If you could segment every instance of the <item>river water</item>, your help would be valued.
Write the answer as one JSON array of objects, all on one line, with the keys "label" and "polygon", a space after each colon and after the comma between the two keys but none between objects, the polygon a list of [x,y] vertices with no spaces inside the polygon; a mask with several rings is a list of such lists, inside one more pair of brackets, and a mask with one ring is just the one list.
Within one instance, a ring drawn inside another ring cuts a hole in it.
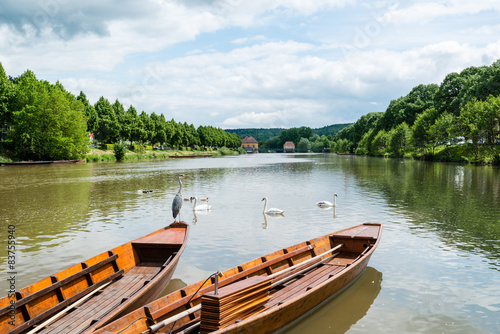
[{"label": "river water", "polygon": [[[196,159],[173,159],[153,162],[111,163],[72,165],[11,166],[0,168],[0,248],[0,292],[5,296],[9,288],[8,235],[16,237],[15,284],[18,289],[104,251],[172,223],[171,203],[178,189],[177,174],[184,174],[184,197],[210,198],[211,212],[194,214],[190,202],[184,202],[180,218],[191,224],[189,242],[170,284],[164,293],[201,280],[218,270],[223,270],[284,247],[325,234],[365,222],[379,222],[384,224],[382,240],[363,275],[347,290],[283,332],[292,333],[500,333],[500,168],[363,157],[314,154],[257,154],[252,155]],[[269,198],[269,206],[284,209],[284,217],[266,217],[263,213],[263,197]],[[314,204],[321,200],[333,201],[333,193],[338,194],[336,210],[320,209]]]}]

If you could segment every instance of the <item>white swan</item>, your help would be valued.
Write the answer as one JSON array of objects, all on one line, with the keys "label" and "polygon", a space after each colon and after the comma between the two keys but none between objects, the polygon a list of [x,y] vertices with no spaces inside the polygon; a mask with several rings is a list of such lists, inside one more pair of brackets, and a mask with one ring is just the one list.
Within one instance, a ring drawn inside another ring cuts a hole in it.
[{"label": "white swan", "polygon": [[261,200],[264,201],[265,201],[264,210],[262,211],[266,214],[275,215],[283,215],[284,213],[284,211],[280,209],[274,208],[267,209],[268,200],[267,197],[265,197]]},{"label": "white swan", "polygon": [[335,193],[333,197],[334,201],[334,203],[332,203],[328,201],[321,201],[315,204],[318,206],[321,207],[336,207],[336,200],[337,194]]},{"label": "white swan", "polygon": [[207,204],[203,204],[197,205],[197,198],[198,197],[194,196],[191,198],[194,199],[193,210],[194,211],[206,211],[210,210],[211,206]]}]

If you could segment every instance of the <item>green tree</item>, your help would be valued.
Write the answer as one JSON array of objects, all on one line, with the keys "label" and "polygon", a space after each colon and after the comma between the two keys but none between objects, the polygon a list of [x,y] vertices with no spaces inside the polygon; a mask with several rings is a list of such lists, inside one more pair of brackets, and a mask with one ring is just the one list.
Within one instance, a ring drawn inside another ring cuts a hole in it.
[{"label": "green tree", "polygon": [[382,156],[385,154],[387,146],[388,140],[388,135],[386,131],[385,130],[381,130],[377,132],[377,133],[374,137],[371,143],[369,151],[371,155],[376,156]]},{"label": "green tree", "polygon": [[84,106],[84,113],[86,117],[87,121],[87,129],[88,133],[94,133],[98,128],[98,126],[99,122],[97,113],[94,107],[91,105],[86,96],[81,90],[80,93],[76,100],[78,100],[82,102]]},{"label": "green tree", "polygon": [[306,152],[310,150],[312,145],[311,145],[310,141],[307,138],[301,137],[297,145],[297,150],[302,152]]},{"label": "green tree", "polygon": [[[443,143],[450,142],[452,138],[455,134],[456,122],[452,113],[445,113],[441,114],[434,124],[430,127],[429,131],[431,138],[433,141],[433,148],[432,153],[434,156],[434,149],[438,144]],[[446,149],[449,155],[448,145],[446,146]]]},{"label": "green tree", "polygon": [[12,98],[14,94],[14,86],[12,82],[8,78],[5,72],[1,62],[0,63],[0,129],[5,125],[12,125],[12,114],[10,104]]},{"label": "green tree", "polygon": [[14,98],[16,102],[13,111],[13,126],[12,135],[16,154],[22,159],[45,160],[77,159],[82,157],[88,150],[87,124],[83,111],[85,106],[59,84],[53,85],[45,81],[38,81],[32,71],[27,71],[17,79],[16,94]]},{"label": "green tree", "polygon": [[144,111],[143,110],[139,116],[139,117],[142,124],[143,131],[141,133],[140,141],[144,143],[151,142],[154,137],[155,133],[155,125],[154,123],[148,114]]},{"label": "green tree", "polygon": [[127,149],[126,150],[126,145],[122,142],[121,141],[116,143],[113,146],[114,153],[117,161],[121,161],[125,157]]},{"label": "green tree", "polygon": [[134,142],[139,143],[143,137],[143,133],[144,131],[142,123],[137,113],[137,110],[132,105],[127,109],[126,114],[126,121],[125,125],[128,129],[126,130],[130,132],[130,134],[129,138],[131,142]]},{"label": "green tree", "polygon": [[162,113],[159,117],[156,113],[153,112],[150,117],[154,125],[155,131],[155,133],[152,139],[152,144],[154,144],[158,143],[161,145],[165,144],[167,140],[166,131],[166,122],[163,114]]},{"label": "green tree", "polygon": [[390,131],[389,134],[387,151],[393,156],[398,157],[403,157],[405,152],[408,141],[409,140],[410,132],[408,125],[404,122],[403,122]]},{"label": "green tree", "polygon": [[99,100],[95,103],[94,107],[98,115],[99,121],[95,136],[98,141],[102,143],[113,143],[117,142],[120,135],[121,127],[115,112],[112,106],[108,100],[101,96]]},{"label": "green tree", "polygon": [[117,118],[118,122],[120,125],[120,129],[119,136],[121,140],[129,140],[130,136],[130,129],[127,125],[127,115],[123,105],[120,103],[118,99],[116,99],[112,106],[113,109]]},{"label": "green tree", "polygon": [[413,88],[408,95],[401,97],[396,100],[391,101],[383,116],[377,121],[377,130],[383,129],[387,131],[406,121],[409,126],[412,126],[418,115],[428,109],[434,107],[434,99],[439,89],[438,85],[434,84],[430,84],[428,85],[419,85]]},{"label": "green tree", "polygon": [[439,116],[438,110],[434,108],[430,108],[425,110],[424,112],[418,115],[416,120],[411,128],[411,132],[410,139],[413,146],[421,149],[426,147],[433,142],[431,134],[429,130]]}]

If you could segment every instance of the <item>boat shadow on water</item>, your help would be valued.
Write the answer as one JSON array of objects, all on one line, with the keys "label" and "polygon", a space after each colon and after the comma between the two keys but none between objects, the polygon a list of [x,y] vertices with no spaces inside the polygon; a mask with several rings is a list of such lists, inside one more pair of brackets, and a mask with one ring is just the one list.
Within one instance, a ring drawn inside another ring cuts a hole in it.
[{"label": "boat shadow on water", "polygon": [[371,267],[367,267],[357,280],[350,286],[332,299],[331,298],[313,310],[290,325],[277,332],[285,334],[312,333],[345,333],[354,325],[366,315],[381,290],[382,273]]}]

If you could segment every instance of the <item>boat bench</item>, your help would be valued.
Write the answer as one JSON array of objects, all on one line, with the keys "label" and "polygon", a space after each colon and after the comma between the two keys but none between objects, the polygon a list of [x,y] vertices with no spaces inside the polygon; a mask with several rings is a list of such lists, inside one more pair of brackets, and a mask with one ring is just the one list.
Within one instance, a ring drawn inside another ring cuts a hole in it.
[{"label": "boat bench", "polygon": [[[270,267],[275,264],[283,261],[290,260],[297,255],[314,250],[315,246],[314,244],[310,244],[305,246],[268,260],[264,256],[262,259],[263,263],[244,270],[242,266],[238,266],[239,273],[224,279],[224,278],[218,281],[219,287],[222,287],[242,279],[246,278],[255,273],[263,269],[267,270],[268,274],[271,270]],[[183,289],[180,290],[183,297],[176,302],[152,312],[151,313],[146,305],[145,309],[149,317],[155,320],[169,313],[179,306],[182,305],[191,299],[196,299],[206,293],[215,290],[213,285],[216,278],[212,277],[212,285],[206,287],[199,290],[197,294],[194,296]]]},{"label": "boat bench", "polygon": [[167,233],[160,233],[148,236],[135,240],[132,244],[138,255],[141,262],[161,262],[165,257],[167,252],[171,252],[172,254],[183,245],[185,236],[185,228],[170,228]]},{"label": "boat bench", "polygon": [[[40,290],[24,297],[21,291],[16,291],[16,299],[15,306],[22,314],[25,322],[8,333],[13,334],[19,333],[30,327],[35,325],[50,317],[67,306],[73,303],[109,282],[124,274],[124,270],[119,268],[116,262],[118,255],[113,253],[112,251],[108,251],[109,257],[95,264],[88,266],[86,262],[81,262],[82,270],[79,271],[61,280],[55,276],[51,276],[52,284]],[[57,297],[58,303],[39,314],[33,315],[28,304],[37,299],[46,296],[53,291]],[[66,285],[70,284],[84,276],[85,276],[88,287],[78,292],[71,296],[66,297],[62,288]],[[111,263],[115,272],[95,283],[91,274],[101,268]],[[10,312],[9,306],[0,309],[0,316]]]}]

